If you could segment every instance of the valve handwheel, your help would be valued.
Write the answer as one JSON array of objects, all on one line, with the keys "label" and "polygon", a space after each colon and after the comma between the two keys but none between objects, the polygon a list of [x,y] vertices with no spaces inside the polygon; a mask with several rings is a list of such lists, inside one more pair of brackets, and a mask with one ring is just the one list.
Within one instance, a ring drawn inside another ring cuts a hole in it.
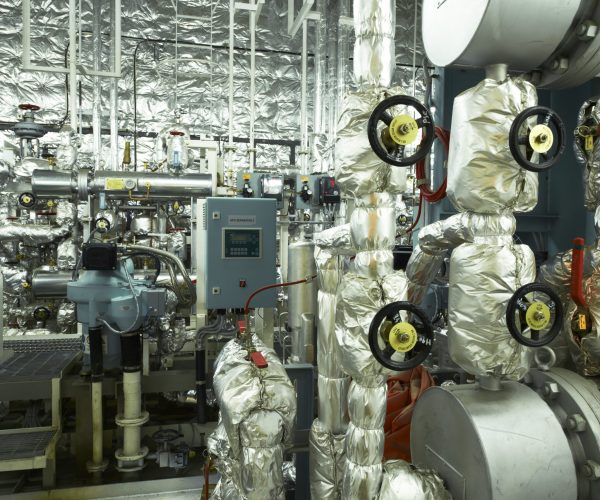
[{"label": "valve handwheel", "polygon": [[[533,172],[542,172],[553,166],[558,160],[564,151],[566,142],[564,125],[557,113],[547,107],[535,106],[526,109],[517,115],[511,126],[509,137],[510,150],[514,158],[521,167]],[[536,124],[532,124],[536,116]]]},{"label": "valve handwheel", "polygon": [[531,283],[520,288],[515,292],[508,304],[506,315],[507,326],[512,337],[523,345],[531,347],[540,347],[548,344],[557,337],[562,327],[563,319],[563,307],[559,296],[548,286],[538,283]]},{"label": "valve handwheel", "polygon": [[[380,159],[391,165],[398,166],[409,166],[426,157],[432,146],[435,138],[434,123],[430,111],[419,101],[409,96],[397,95],[385,99],[375,107],[368,121],[368,139],[373,150]],[[418,136],[421,130],[421,137]]]},{"label": "valve handwheel", "polygon": [[370,349],[376,360],[386,368],[397,371],[405,371],[419,366],[427,357],[431,351],[433,343],[433,329],[429,320],[423,310],[410,302],[394,302],[385,306],[376,314],[371,323],[368,337]]},{"label": "valve handwheel", "polygon": [[18,104],[18,108],[22,110],[38,111],[40,110],[40,106],[34,104],[28,103]]}]

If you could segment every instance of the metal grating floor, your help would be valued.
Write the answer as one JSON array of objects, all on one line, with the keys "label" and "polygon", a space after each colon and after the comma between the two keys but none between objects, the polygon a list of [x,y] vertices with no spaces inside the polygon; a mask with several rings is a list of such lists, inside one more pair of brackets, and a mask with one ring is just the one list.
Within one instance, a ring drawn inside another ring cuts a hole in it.
[{"label": "metal grating floor", "polygon": [[79,353],[75,351],[57,351],[55,352],[26,352],[16,353],[10,358],[0,364],[0,377],[3,381],[24,379],[29,380],[47,380],[60,377],[62,372],[72,361]]},{"label": "metal grating floor", "polygon": [[4,339],[4,348],[17,352],[29,352],[52,351],[77,351],[81,350],[81,338],[78,336],[74,338],[58,339],[37,339],[33,340],[21,338],[19,339],[9,337]]},{"label": "metal grating floor", "polygon": [[23,432],[12,434],[4,434],[0,436],[1,443],[0,450],[0,461],[37,457],[45,455],[45,451],[55,432],[51,430],[49,431]]}]

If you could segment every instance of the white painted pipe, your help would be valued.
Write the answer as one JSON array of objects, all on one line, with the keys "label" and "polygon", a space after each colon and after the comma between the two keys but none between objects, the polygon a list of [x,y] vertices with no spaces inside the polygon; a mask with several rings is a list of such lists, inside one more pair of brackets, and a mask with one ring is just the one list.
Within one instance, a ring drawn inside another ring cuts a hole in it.
[{"label": "white painted pipe", "polygon": [[[123,379],[124,407],[123,415],[124,419],[136,419],[140,417],[141,413],[141,370],[134,372],[123,372]],[[140,426],[125,426],[123,429],[123,456],[137,456],[140,452]]]},{"label": "white painted pipe", "polygon": [[308,145],[308,131],[307,108],[307,55],[308,33],[308,22],[306,18],[302,22],[302,40],[301,63],[301,108],[300,112],[301,130],[301,152],[300,150],[301,160],[300,164],[301,168],[301,175],[308,175],[308,157],[307,153]]},{"label": "white painted pipe", "polygon": [[[256,19],[256,11],[251,9],[249,13],[250,23],[250,134],[249,141],[250,153],[249,157],[250,169],[251,173],[254,169],[255,161],[255,101],[256,96],[255,85],[255,75],[256,71],[255,64],[255,54],[256,56],[255,45]],[[251,0],[251,4],[255,5],[255,0]]]},{"label": "white painted pipe", "polygon": [[233,168],[233,115],[234,93],[233,81],[234,77],[234,40],[235,6],[235,0],[230,0],[229,5],[229,49],[228,72],[229,81],[228,90],[228,112],[229,116],[228,129],[229,139],[228,168]]},{"label": "white painted pipe", "polygon": [[[119,152],[118,143],[118,105],[119,101],[118,94],[118,78],[112,78],[110,82],[110,151],[111,165],[109,168],[113,170],[120,170]],[[111,47],[113,62],[114,63],[113,72],[120,73],[120,4],[119,0],[115,0],[112,11],[112,36]]]},{"label": "white painted pipe", "polygon": [[77,131],[77,115],[78,111],[77,92],[77,52],[78,48],[77,39],[77,30],[76,15],[77,9],[76,0],[69,0],[69,95],[70,117],[70,125],[74,133]]},{"label": "white painted pipe", "polygon": [[92,461],[94,466],[101,466],[103,463],[103,420],[102,397],[102,381],[92,382],[91,386],[92,408]]}]

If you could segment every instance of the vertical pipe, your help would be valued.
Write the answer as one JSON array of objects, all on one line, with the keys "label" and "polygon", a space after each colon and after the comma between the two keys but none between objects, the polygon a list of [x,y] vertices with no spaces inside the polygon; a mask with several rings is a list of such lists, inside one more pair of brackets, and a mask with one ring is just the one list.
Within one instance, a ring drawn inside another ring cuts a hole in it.
[{"label": "vertical pipe", "polygon": [[[133,372],[123,372],[123,379],[124,407],[123,415],[124,419],[136,419],[140,417],[141,411],[141,370]],[[123,432],[123,455],[130,457],[140,454],[140,426],[135,425],[125,426]]]},{"label": "vertical pipe", "polygon": [[101,465],[103,462],[103,420],[102,397],[102,380],[91,383],[92,413],[92,459],[93,465]]},{"label": "vertical pipe", "polygon": [[[111,170],[115,171],[120,169],[118,141],[118,80],[116,77],[111,79],[110,84],[110,146]],[[120,0],[115,0],[111,13],[112,19],[112,27],[111,54],[113,62],[113,73],[120,73]]]},{"label": "vertical pipe", "polygon": [[23,0],[22,7],[23,28],[22,41],[23,48],[22,55],[22,64],[24,69],[27,69],[30,65],[30,53],[31,49],[30,44],[30,22],[31,24],[30,15],[30,0]]},{"label": "vertical pipe", "polygon": [[107,466],[103,458],[103,416],[102,397],[103,363],[102,327],[88,329],[88,336],[90,351],[91,391],[92,421],[92,461],[88,465],[88,472],[100,472]]},{"label": "vertical pipe", "polygon": [[[102,82],[100,76],[93,76],[93,83],[92,123],[93,133],[93,153],[95,170],[101,170],[102,146],[101,137],[102,115],[102,107],[101,103],[102,93]],[[93,5],[93,25],[92,34],[93,56],[93,67],[95,71],[101,71],[101,65],[102,36],[101,29],[101,0],[94,0]]]},{"label": "vertical pipe", "polygon": [[76,0],[69,0],[69,83],[70,123],[72,129],[75,133],[77,129],[77,115],[78,111],[77,92],[76,60],[79,47],[77,40],[76,17],[77,9]]},{"label": "vertical pipe", "polygon": [[235,12],[235,0],[229,0],[229,48],[228,71],[228,113],[229,117],[228,126],[228,168],[233,168],[233,115],[234,93],[233,81],[234,61],[234,34]]},{"label": "vertical pipe", "polygon": [[206,352],[205,348],[195,350],[196,372],[196,391],[197,417],[198,423],[203,424],[207,422],[206,388]]},{"label": "vertical pipe", "polygon": [[302,23],[302,40],[301,63],[301,108],[300,112],[301,130],[301,163],[300,161],[302,175],[308,175],[308,157],[307,153],[308,145],[308,131],[307,108],[307,54],[308,32],[308,24],[307,19],[304,19]]},{"label": "vertical pipe", "polygon": [[[254,171],[255,161],[255,140],[254,136],[255,124],[255,54],[256,56],[255,45],[256,17],[256,11],[251,9],[249,13],[250,23],[250,127],[249,148],[250,156],[249,154],[250,171]],[[251,5],[255,5],[255,0],[251,0]]]}]

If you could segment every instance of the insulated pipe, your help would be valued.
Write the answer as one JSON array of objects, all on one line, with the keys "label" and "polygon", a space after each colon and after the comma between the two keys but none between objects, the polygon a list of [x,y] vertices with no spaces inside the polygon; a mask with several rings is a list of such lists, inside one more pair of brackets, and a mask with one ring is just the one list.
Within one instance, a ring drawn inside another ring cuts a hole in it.
[{"label": "insulated pipe", "polygon": [[203,424],[207,423],[207,418],[206,411],[207,413],[206,396],[206,361],[205,363],[206,353],[205,348],[195,351],[196,381],[196,395],[197,417],[198,423]]}]

